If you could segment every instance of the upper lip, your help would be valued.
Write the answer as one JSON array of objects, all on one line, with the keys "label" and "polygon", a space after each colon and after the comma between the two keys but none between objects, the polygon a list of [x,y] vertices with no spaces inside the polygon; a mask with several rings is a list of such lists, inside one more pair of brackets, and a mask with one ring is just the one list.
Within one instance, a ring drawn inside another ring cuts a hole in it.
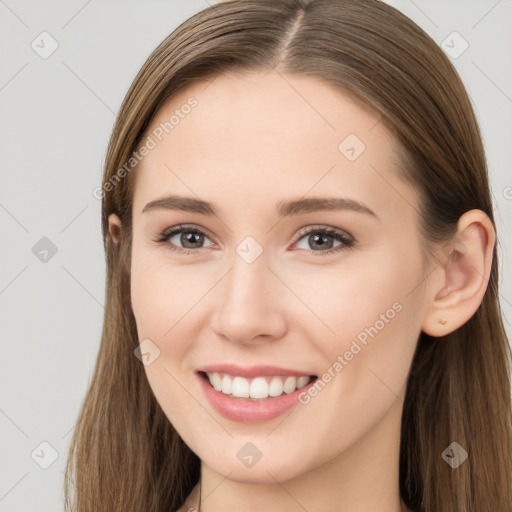
[{"label": "upper lip", "polygon": [[260,376],[312,376],[312,373],[299,370],[291,369],[280,367],[263,365],[249,366],[244,367],[234,364],[229,364],[219,364],[207,365],[197,369],[200,372],[211,373],[215,372],[220,373],[224,373],[235,376],[240,376],[246,378],[254,378]]}]

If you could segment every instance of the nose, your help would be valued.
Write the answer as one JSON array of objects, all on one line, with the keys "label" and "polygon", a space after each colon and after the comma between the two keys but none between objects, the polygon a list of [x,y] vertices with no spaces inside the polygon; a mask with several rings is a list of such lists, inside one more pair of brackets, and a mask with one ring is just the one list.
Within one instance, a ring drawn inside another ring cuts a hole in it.
[{"label": "nose", "polygon": [[218,305],[215,310],[212,321],[212,328],[217,335],[234,343],[243,344],[266,343],[282,337],[287,330],[287,321],[285,311],[285,305],[287,301],[286,288],[273,271],[269,267],[264,251],[256,260],[250,263],[246,261],[236,253],[231,260],[230,270],[217,286],[215,301]]}]

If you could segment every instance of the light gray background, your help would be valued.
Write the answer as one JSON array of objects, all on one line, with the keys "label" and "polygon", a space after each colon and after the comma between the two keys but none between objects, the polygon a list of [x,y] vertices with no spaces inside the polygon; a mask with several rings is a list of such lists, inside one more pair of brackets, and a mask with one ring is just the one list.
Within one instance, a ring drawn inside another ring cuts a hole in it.
[{"label": "light gray background", "polygon": [[[98,351],[103,314],[105,272],[100,220],[100,201],[93,196],[93,189],[101,185],[102,166],[108,138],[119,106],[136,73],[155,46],[186,18],[207,6],[206,0],[170,1],[40,1],[0,0],[0,123],[1,175],[0,198],[0,308],[1,336],[0,387],[0,512],[63,511],[63,471],[70,439]],[[512,152],[512,0],[389,1],[423,27],[439,45],[455,30],[469,43],[469,48],[453,61],[468,88],[480,123],[487,152],[501,244],[501,300],[509,336],[512,316]],[[45,30],[58,42],[58,49],[45,60],[30,45]],[[32,250],[46,236],[58,250],[43,263]],[[40,465],[52,462],[52,449],[41,443],[48,442],[59,457],[45,470]]]}]

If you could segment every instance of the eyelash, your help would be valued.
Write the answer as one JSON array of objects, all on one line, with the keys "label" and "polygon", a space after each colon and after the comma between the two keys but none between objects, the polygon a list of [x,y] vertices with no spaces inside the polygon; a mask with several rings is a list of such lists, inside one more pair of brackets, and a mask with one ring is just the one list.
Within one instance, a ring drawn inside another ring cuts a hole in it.
[{"label": "eyelash", "polygon": [[[295,244],[307,235],[320,233],[331,236],[336,240],[343,244],[339,246],[325,251],[317,251],[309,250],[308,252],[315,256],[323,256],[338,252],[352,248],[355,242],[338,231],[327,227],[318,228],[317,226],[312,228],[303,228],[298,232],[293,244]],[[193,226],[185,225],[178,225],[171,228],[167,228],[152,240],[159,246],[163,246],[168,250],[182,254],[191,254],[203,248],[193,249],[189,249],[178,247],[173,244],[166,243],[175,235],[186,232],[203,235],[211,239],[209,234]]]}]

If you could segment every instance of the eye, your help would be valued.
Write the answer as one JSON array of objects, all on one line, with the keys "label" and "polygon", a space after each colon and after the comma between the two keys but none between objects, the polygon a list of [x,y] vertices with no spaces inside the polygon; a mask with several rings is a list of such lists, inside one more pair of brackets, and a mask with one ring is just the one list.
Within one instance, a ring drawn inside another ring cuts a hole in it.
[{"label": "eye", "polygon": [[[306,244],[314,249],[299,247],[299,249],[307,250],[310,254],[319,255],[325,255],[351,248],[354,244],[353,238],[343,232],[327,227],[317,227],[304,228],[299,231],[295,239],[294,245],[298,245],[304,238]],[[194,226],[178,225],[165,230],[153,239],[158,245],[163,245],[169,250],[184,254],[191,254],[202,248],[205,240],[210,240],[206,233]],[[334,245],[336,241],[339,245]]]},{"label": "eye", "polygon": [[[343,232],[327,227],[315,227],[311,228],[304,228],[298,232],[296,245],[304,239],[305,239],[305,245],[316,249],[311,249],[300,247],[302,249],[308,250],[310,254],[317,256],[321,256],[330,254],[351,248],[354,244],[354,240],[348,235]],[[334,244],[335,241],[339,243],[336,247]]]},{"label": "eye", "polygon": [[[205,239],[210,240],[203,231],[192,226],[179,225],[165,230],[157,237],[153,239],[158,245],[164,245],[169,250],[185,254],[191,254],[199,249],[201,249]],[[177,244],[182,244],[182,247],[181,247]]]}]

